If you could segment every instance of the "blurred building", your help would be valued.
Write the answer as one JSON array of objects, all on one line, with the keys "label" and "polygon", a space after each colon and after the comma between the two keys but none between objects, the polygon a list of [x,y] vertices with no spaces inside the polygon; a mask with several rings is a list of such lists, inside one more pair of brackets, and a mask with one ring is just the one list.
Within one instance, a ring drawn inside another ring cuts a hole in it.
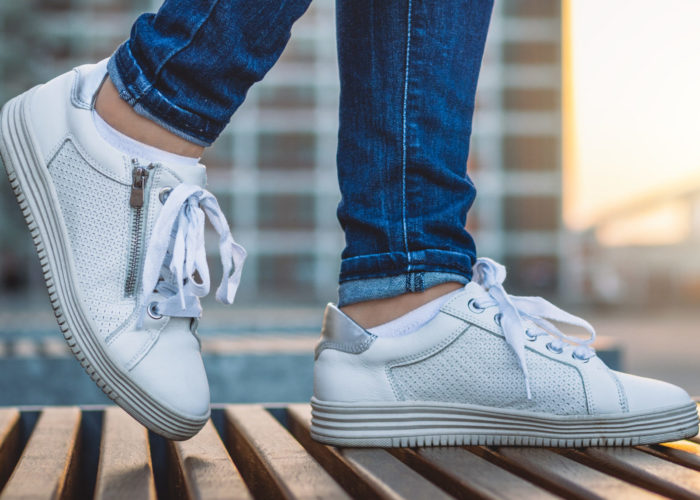
[{"label": "blurred building", "polygon": [[570,277],[569,282],[576,296],[587,303],[611,306],[662,306],[697,305],[700,300],[700,261],[697,257],[697,250],[700,246],[700,181],[695,177],[681,186],[677,185],[667,189],[661,187],[649,195],[624,204],[609,212],[590,228],[577,236],[576,253],[571,256]]},{"label": "blurred building", "polygon": [[[340,255],[344,242],[334,214],[339,197],[335,169],[338,93],[333,0],[315,0],[308,12],[294,27],[292,39],[280,61],[260,84],[256,85],[218,142],[206,154],[210,189],[216,194],[234,229],[234,235],[250,253],[241,293],[241,300],[273,299],[303,301],[334,300]],[[565,259],[561,218],[561,17],[559,1],[504,0],[496,3],[478,93],[469,171],[478,187],[478,197],[467,226],[475,233],[479,253],[500,260],[509,266],[508,288],[522,292],[551,294],[558,292],[560,269]],[[106,57],[126,35],[136,12],[157,8],[158,1],[134,0],[37,0],[30,2],[0,2],[0,99],[5,99],[72,66]],[[13,215],[12,220],[0,220],[0,224],[22,236],[6,238],[0,248],[4,262],[14,262],[12,270],[36,267],[16,211],[2,211]],[[1,206],[13,204],[3,178]],[[207,246],[215,251],[214,239]],[[34,270],[20,275],[38,275]]]},{"label": "blurred building", "polygon": [[468,170],[477,187],[478,195],[467,225],[474,232],[479,254],[492,257],[508,266],[507,285],[510,292],[551,295],[561,292],[560,271],[566,260],[562,219],[561,46],[561,6],[559,1],[507,0],[496,2],[477,94],[477,107],[472,138],[472,147]]}]

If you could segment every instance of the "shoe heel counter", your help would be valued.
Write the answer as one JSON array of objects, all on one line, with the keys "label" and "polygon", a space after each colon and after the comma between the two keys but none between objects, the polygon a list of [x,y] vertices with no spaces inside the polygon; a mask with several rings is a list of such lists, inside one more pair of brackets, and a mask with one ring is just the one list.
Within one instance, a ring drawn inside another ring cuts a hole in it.
[{"label": "shoe heel counter", "polygon": [[40,153],[42,161],[47,164],[65,139],[66,131],[68,127],[67,105],[75,80],[76,75],[75,71],[70,71],[55,78],[26,92],[24,106],[25,116],[33,143]]},{"label": "shoe heel counter", "polygon": [[333,304],[328,304],[325,311],[321,337],[315,349],[314,382],[314,395],[317,399],[325,401],[365,401],[395,399],[381,360],[373,360],[367,352],[377,339],[344,314]]}]

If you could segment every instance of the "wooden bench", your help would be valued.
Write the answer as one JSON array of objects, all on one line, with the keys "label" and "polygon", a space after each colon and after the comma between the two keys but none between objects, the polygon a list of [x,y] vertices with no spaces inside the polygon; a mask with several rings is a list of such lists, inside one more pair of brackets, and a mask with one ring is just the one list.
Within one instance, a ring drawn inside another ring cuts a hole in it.
[{"label": "wooden bench", "polygon": [[211,420],[197,437],[185,442],[171,442],[151,434],[116,407],[97,408],[49,407],[42,409],[0,408],[0,499],[147,499],[350,498],[373,499],[424,498],[435,500],[446,498],[624,498],[639,499],[663,496],[682,499],[700,499],[700,439],[632,448],[544,449],[504,447],[460,447],[397,449],[340,449],[313,442],[309,434],[310,406],[295,404],[285,406],[237,405],[216,406]]}]

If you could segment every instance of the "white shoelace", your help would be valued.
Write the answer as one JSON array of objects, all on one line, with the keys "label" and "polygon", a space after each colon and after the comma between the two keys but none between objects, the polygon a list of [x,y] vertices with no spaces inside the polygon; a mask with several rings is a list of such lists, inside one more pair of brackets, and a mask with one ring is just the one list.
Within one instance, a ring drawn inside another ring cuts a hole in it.
[{"label": "white shoelace", "polygon": [[[493,306],[498,307],[500,322],[506,341],[511,347],[518,358],[520,366],[525,378],[527,397],[531,400],[531,392],[525,354],[525,338],[533,340],[542,335],[549,335],[555,337],[547,346],[552,352],[561,353],[567,345],[574,347],[572,354],[575,358],[586,361],[595,355],[595,350],[590,345],[594,342],[596,334],[594,329],[588,322],[557,307],[540,297],[525,297],[508,295],[502,285],[507,274],[504,266],[488,258],[478,258],[473,270],[473,281],[484,288],[490,298],[473,301],[472,306],[478,310]],[[555,321],[583,328],[589,333],[589,337],[584,339],[566,335],[550,322]],[[523,322],[529,320],[540,329],[526,329]]]},{"label": "white shoelace", "polygon": [[[206,257],[204,237],[205,213],[219,236],[219,246],[223,272],[222,280],[216,292],[216,300],[228,304],[233,303],[240,281],[242,269],[246,256],[246,250],[234,241],[225,217],[221,210],[215,197],[207,190],[198,186],[183,183],[174,188],[169,194],[155,223],[144,261],[142,282],[143,302],[138,323],[141,327],[146,312],[152,305],[156,293],[166,299],[156,301],[155,314],[180,317],[201,317],[199,298],[208,294],[210,289],[210,277]],[[161,279],[163,274],[170,274],[171,280]],[[195,282],[195,272],[201,278],[201,282]]]}]

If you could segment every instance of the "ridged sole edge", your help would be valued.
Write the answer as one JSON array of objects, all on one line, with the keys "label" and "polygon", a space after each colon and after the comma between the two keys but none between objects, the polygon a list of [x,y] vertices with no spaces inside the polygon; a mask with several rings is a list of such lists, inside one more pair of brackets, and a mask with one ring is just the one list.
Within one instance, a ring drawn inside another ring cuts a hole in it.
[{"label": "ridged sole edge", "polygon": [[[82,310],[74,290],[69,271],[58,265],[62,257],[53,254],[61,245],[45,245],[53,240],[62,243],[63,237],[58,230],[51,231],[51,226],[58,226],[57,221],[43,220],[44,216],[61,208],[57,206],[33,211],[31,205],[38,206],[53,198],[33,175],[47,176],[39,171],[46,168],[35,158],[36,154],[30,143],[22,115],[22,102],[31,94],[31,90],[6,103],[0,111],[0,153],[12,190],[31,235],[40,263],[52,308],[61,332],[72,353],[97,386],[112,400],[145,426],[164,437],[176,440],[186,439],[197,433],[207,421],[208,417],[196,420],[174,414],[170,409],[160,406],[144,394],[139,398],[141,390],[125,377],[119,377],[119,370],[112,363],[99,344],[92,339],[89,331],[83,332],[79,321],[74,319]],[[122,385],[122,391],[115,388]]]},{"label": "ridged sole edge", "polygon": [[389,404],[369,403],[333,403],[312,398],[311,436],[322,443],[344,447],[370,447],[477,446],[585,447],[596,446],[632,446],[672,441],[695,436],[698,431],[697,407],[694,403],[674,408],[661,409],[657,412],[651,412],[566,418],[554,414],[550,419],[545,415],[494,408],[488,409],[477,406],[433,403],[429,402]]}]

